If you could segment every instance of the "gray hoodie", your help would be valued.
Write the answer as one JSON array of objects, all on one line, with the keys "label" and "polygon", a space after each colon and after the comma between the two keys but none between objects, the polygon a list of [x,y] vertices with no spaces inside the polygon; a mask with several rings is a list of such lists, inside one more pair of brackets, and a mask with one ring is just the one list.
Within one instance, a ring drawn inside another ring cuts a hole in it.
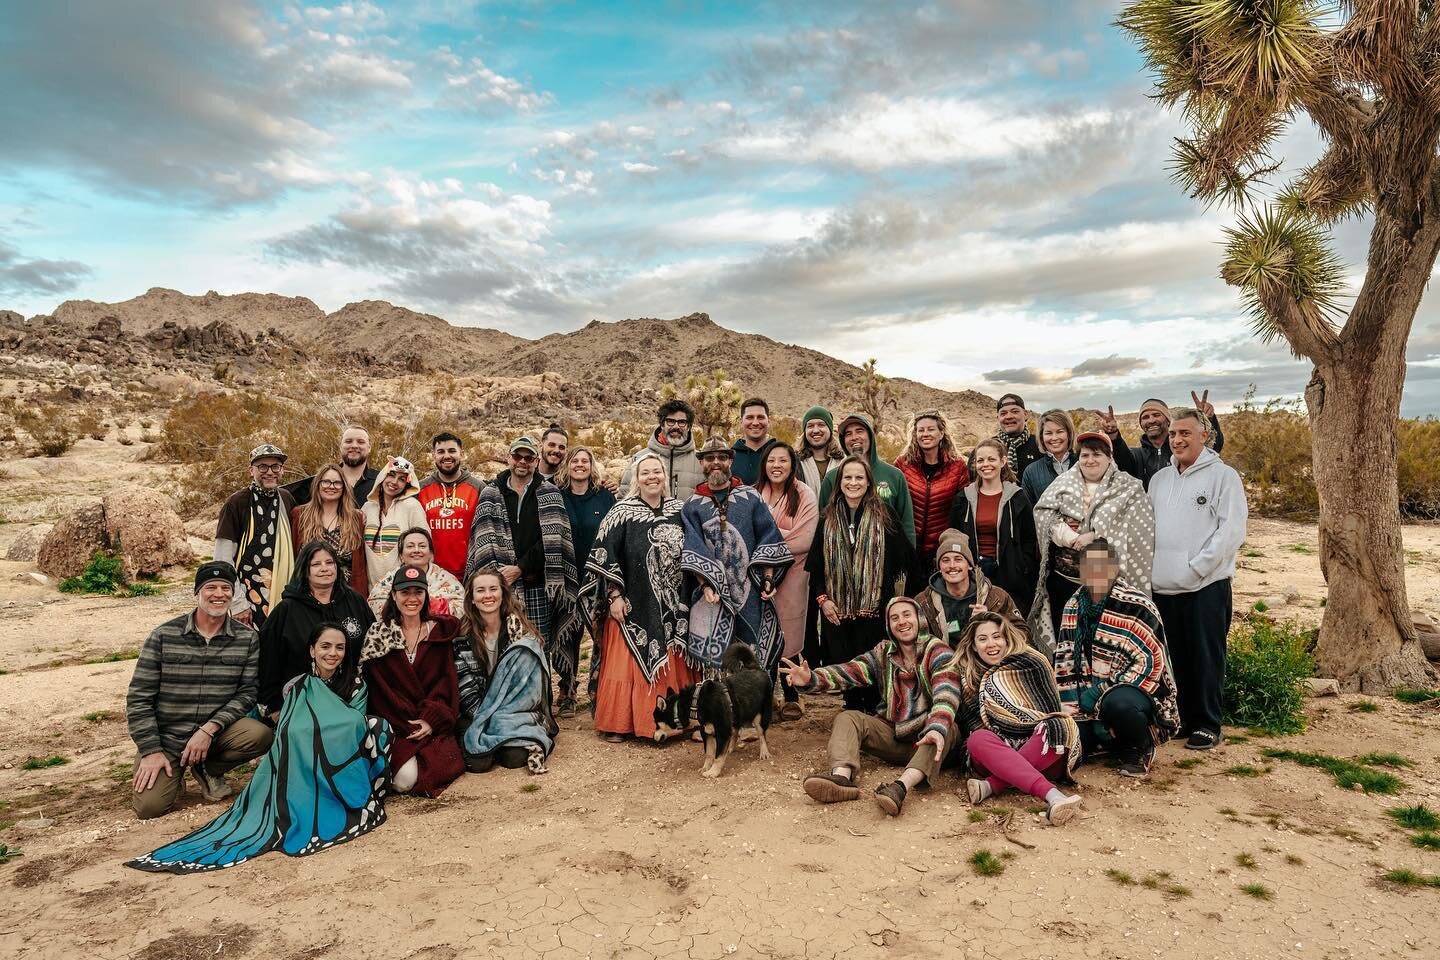
[{"label": "gray hoodie", "polygon": [[[694,494],[697,486],[705,481],[704,473],[695,450],[693,431],[682,444],[672,446],[660,439],[660,429],[652,435],[647,445],[648,449],[654,451],[667,466],[670,485],[669,495],[684,501]],[[623,473],[617,497],[627,497],[634,469],[634,457],[647,448],[640,449],[633,454]]]},{"label": "gray hoodie", "polygon": [[1195,592],[1213,583],[1233,577],[1237,553],[1245,538],[1248,507],[1240,475],[1212,450],[1206,447],[1193,465],[1180,474],[1173,462],[1154,474],[1147,491],[1154,507],[1156,527],[1153,592],[1164,595]]}]

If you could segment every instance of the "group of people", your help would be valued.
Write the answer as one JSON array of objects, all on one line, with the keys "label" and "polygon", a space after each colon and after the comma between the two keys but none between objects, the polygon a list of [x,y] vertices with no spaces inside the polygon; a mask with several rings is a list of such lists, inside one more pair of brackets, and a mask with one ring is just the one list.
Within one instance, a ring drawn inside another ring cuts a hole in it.
[{"label": "group of people", "polygon": [[544,773],[561,718],[577,710],[584,634],[592,638],[587,687],[597,733],[612,741],[684,736],[692,718],[674,714],[686,691],[717,673],[731,644],[747,643],[779,687],[781,722],[804,716],[803,694],[840,693],[826,767],[805,780],[805,792],[822,803],[857,798],[861,753],[907,765],[901,777],[876,789],[876,802],[892,816],[945,766],[960,766],[973,804],[1011,786],[1044,800],[1052,824],[1072,819],[1080,799],[1062,791],[1080,759],[1110,753],[1125,776],[1145,777],[1156,746],[1179,734],[1193,750],[1217,745],[1234,559],[1245,534],[1246,500],[1238,475],[1218,458],[1224,438],[1206,396],[1179,410],[1147,400],[1136,447],[1122,438],[1113,411],[1098,413],[1101,429],[1081,433],[1064,410],[1033,417],[1015,393],[997,402],[997,431],[963,456],[941,411],[916,412],[900,457],[885,463],[869,418],[805,410],[795,447],[771,435],[769,404],[756,397],[742,403],[740,439],[696,438],[694,409],[678,398],[661,404],[650,441],[628,458],[618,483],[606,479],[600,458],[557,425],[510,443],[507,468],[487,483],[465,469],[462,439],[446,431],[431,440],[432,471],[425,478],[401,455],[371,467],[369,434],[355,426],[341,434],[338,461],[283,487],[284,451],[265,443],[250,453],[251,484],[226,500],[217,528],[214,558],[196,573],[196,610],[157,627],[143,646],[127,700],[137,815],[155,817],[173,806],[188,768],[209,801],[229,795],[225,770],[265,754],[243,795],[215,822],[130,864],[174,873],[228,866],[270,849],[306,854],[376,827],[389,791],[435,796],[459,775],[504,766]]}]

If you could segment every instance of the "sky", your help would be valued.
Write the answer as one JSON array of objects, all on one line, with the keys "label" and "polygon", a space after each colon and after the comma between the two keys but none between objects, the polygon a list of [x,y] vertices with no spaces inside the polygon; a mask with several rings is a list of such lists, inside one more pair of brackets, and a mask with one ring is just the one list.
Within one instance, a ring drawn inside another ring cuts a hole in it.
[{"label": "sky", "polygon": [[[1180,122],[1153,103],[1137,51],[1111,24],[1121,4],[1091,0],[576,3],[419,0],[331,3],[52,0],[0,6],[0,310],[49,314],[63,299],[123,300],[160,285],[189,293],[258,291],[309,297],[327,310],[373,298],[533,338],[591,321],[707,312],[720,325],[818,349],[856,364],[876,356],[881,372],[946,387],[1022,393],[1029,406],[1137,406],[1151,395],[1178,404],[1200,389],[1225,410],[1254,386],[1257,399],[1299,395],[1310,367],[1253,338],[1234,291],[1216,278],[1227,211],[1193,202],[1168,180],[1166,157]],[[1416,319],[1403,413],[1440,414],[1440,304],[1433,296]],[[1320,139],[1302,117],[1281,146],[1290,170],[1318,157]],[[1348,224],[1336,238],[1358,287],[1368,224]]]}]

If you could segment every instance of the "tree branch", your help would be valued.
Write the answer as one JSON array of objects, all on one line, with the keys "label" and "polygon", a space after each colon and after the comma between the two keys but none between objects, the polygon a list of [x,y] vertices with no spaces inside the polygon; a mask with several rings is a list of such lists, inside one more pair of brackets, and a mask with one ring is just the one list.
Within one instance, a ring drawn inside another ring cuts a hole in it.
[{"label": "tree branch", "polygon": [[1297,356],[1304,357],[1317,364],[1332,362],[1336,359],[1339,341],[1334,331],[1326,325],[1314,323],[1294,300],[1277,289],[1266,293],[1256,292],[1256,299],[1267,315],[1271,325],[1286,341]]}]

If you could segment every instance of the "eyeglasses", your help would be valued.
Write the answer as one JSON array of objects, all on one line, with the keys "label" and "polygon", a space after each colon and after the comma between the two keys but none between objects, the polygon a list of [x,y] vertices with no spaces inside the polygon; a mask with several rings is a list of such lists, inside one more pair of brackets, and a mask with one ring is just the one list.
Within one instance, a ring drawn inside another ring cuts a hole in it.
[{"label": "eyeglasses", "polygon": [[262,473],[281,473],[283,469],[283,464],[252,464],[253,468]]},{"label": "eyeglasses", "polygon": [[322,480],[319,485],[321,488],[342,488],[344,485],[343,481],[339,480]]},{"label": "eyeglasses", "polygon": [[536,458],[534,454],[527,452],[512,452],[510,456],[512,460],[518,463],[524,463],[533,462]]},{"label": "eyeglasses", "polygon": [[667,427],[689,427],[689,420],[685,418],[668,418],[663,421],[663,425]]}]

